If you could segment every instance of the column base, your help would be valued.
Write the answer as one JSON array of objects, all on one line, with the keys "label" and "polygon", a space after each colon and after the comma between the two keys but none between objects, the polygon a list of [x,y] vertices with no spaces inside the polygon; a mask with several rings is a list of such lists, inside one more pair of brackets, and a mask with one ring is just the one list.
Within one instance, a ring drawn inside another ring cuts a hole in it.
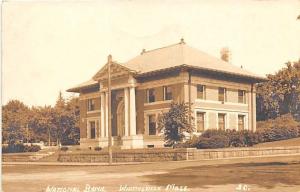
[{"label": "column base", "polygon": [[99,140],[99,144],[98,142],[100,148],[101,146],[103,148],[108,146],[108,137],[100,137]]},{"label": "column base", "polygon": [[123,136],[122,139],[122,144],[121,149],[128,149],[143,148],[144,146],[144,142],[143,135],[136,135],[132,136]]}]

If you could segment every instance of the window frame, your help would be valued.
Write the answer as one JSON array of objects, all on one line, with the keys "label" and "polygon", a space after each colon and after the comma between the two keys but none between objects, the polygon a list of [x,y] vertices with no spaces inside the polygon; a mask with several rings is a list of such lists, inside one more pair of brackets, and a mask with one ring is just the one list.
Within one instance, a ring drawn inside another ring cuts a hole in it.
[{"label": "window frame", "polygon": [[[147,103],[151,103],[156,102],[156,100],[155,89],[153,88],[149,88],[151,89],[147,89]],[[150,91],[153,91],[153,96],[154,100],[152,101],[150,101]]]},{"label": "window frame", "polygon": [[[205,100],[206,98],[206,86],[202,84],[197,84],[197,99]],[[202,92],[199,92],[199,88],[201,85],[202,89]],[[199,93],[202,93],[202,98],[199,97]]]},{"label": "window frame", "polygon": [[[218,101],[223,102],[227,102],[227,89],[224,87],[219,87],[218,90]],[[220,98],[220,90],[223,90],[223,97],[222,95],[223,100],[220,100],[221,96]]]},{"label": "window frame", "polygon": [[[245,117],[247,116],[239,114],[238,117],[238,131],[245,130]],[[242,117],[242,123],[243,127],[244,128],[240,129],[240,117]]]},{"label": "window frame", "polygon": [[[163,90],[164,100],[165,101],[173,100],[173,91],[172,86],[163,86]],[[168,90],[169,87],[171,91],[170,94],[171,92],[171,97],[169,98],[167,98],[168,94],[167,90]]]},{"label": "window frame", "polygon": [[[89,138],[92,139],[96,139],[96,121],[89,121]],[[92,134],[92,130],[94,130],[93,133],[94,131],[94,135]],[[93,127],[92,125],[93,123]]]},{"label": "window frame", "polygon": [[94,111],[95,109],[95,100],[92,98],[88,99],[87,100],[87,111]]},{"label": "window frame", "polygon": [[[218,113],[217,117],[218,119],[217,124],[218,122],[218,130],[224,130],[225,131],[227,127],[226,126],[227,121],[226,118],[226,113]],[[220,116],[223,116],[223,125],[224,129],[221,129],[220,126]]]},{"label": "window frame", "polygon": [[[157,125],[156,118],[156,114],[149,114],[148,117],[148,135],[153,135],[151,136],[155,135],[153,136],[157,135]],[[151,122],[152,124],[153,122],[152,126],[154,123],[154,127],[155,133],[155,134],[153,134],[154,132],[150,131],[151,128],[152,130]],[[149,121],[151,120],[151,116],[152,117],[154,118],[154,122]]]},{"label": "window frame", "polygon": [[[206,112],[201,111],[197,111],[196,114],[196,123],[197,127],[196,125],[196,131],[197,133],[201,133],[205,131],[205,126],[206,116]],[[203,123],[202,121],[203,125],[203,130],[201,131],[199,131],[198,126],[199,126],[198,122],[199,122],[198,118],[198,114],[202,114],[203,116],[202,115]]]},{"label": "window frame", "polygon": [[[246,91],[244,90],[239,89],[238,92],[238,103],[246,104]],[[242,93],[242,96],[240,96],[240,93]],[[242,97],[242,100],[239,99]]]}]

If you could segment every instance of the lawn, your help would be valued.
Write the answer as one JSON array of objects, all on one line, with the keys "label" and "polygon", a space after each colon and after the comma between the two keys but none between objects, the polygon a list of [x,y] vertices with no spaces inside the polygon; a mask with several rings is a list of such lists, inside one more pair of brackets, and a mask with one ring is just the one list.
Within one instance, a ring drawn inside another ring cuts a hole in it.
[{"label": "lawn", "polygon": [[278,141],[271,142],[261,143],[254,146],[255,147],[283,147],[287,146],[285,147],[292,146],[300,146],[300,137],[291,139],[286,140]]}]

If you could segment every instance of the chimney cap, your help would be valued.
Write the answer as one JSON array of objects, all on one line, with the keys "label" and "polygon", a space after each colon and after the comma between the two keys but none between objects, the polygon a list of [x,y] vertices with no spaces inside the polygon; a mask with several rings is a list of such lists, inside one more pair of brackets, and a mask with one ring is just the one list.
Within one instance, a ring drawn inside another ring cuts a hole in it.
[{"label": "chimney cap", "polygon": [[180,44],[185,44],[185,43],[183,36],[180,40]]}]

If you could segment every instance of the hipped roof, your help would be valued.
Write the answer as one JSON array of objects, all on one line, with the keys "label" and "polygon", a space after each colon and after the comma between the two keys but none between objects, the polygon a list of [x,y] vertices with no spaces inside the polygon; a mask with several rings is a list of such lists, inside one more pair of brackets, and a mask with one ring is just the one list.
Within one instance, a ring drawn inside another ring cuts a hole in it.
[{"label": "hipped roof", "polygon": [[[124,63],[118,64],[129,69],[133,73],[137,75],[141,75],[149,73],[156,71],[162,71],[166,69],[183,66],[196,69],[222,73],[232,75],[246,77],[253,80],[257,81],[261,81],[265,79],[264,77],[258,75],[217,58],[207,54],[197,49],[187,45],[185,42],[181,41],[180,43],[175,44],[160,48],[148,51],[144,51],[139,55],[132,59]],[[68,90],[77,92],[79,89],[97,84],[97,79],[92,79]]]}]

